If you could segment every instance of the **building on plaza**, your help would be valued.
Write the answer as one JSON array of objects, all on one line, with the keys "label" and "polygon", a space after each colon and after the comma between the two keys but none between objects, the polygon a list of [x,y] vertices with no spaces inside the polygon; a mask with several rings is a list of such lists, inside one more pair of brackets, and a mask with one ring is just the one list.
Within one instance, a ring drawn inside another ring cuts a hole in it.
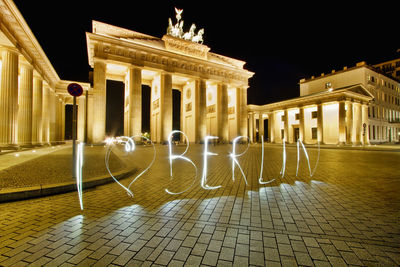
[{"label": "building on plaza", "polygon": [[400,82],[391,76],[383,74],[378,70],[364,62],[360,62],[356,66],[349,68],[345,67],[341,70],[315,77],[300,80],[300,97],[260,106],[256,105],[248,105],[249,135],[252,141],[260,140],[259,136],[264,135],[269,142],[280,142],[284,139],[290,143],[295,142],[299,139],[306,143],[343,144],[364,144],[390,142],[398,142],[400,130]]},{"label": "building on plaza", "polygon": [[[201,142],[206,135],[218,136],[220,142],[227,142],[238,135],[247,135],[247,96],[248,80],[255,74],[243,68],[245,62],[210,52],[210,48],[203,44],[204,28],[195,33],[194,23],[188,33],[183,31],[181,17],[182,10],[176,10],[177,23],[173,26],[170,18],[166,35],[161,38],[155,37],[99,22],[93,20],[93,30],[86,34],[89,65],[93,68],[93,86],[89,83],[80,83],[85,90],[85,94],[78,98],[78,139],[82,141],[86,140],[90,143],[100,143],[105,141],[107,80],[123,81],[125,87],[124,108],[124,134],[130,136],[142,134],[142,105],[141,86],[145,84],[151,87],[150,120],[151,139],[156,142],[164,143],[172,129],[173,122],[172,105],[172,89],[181,91],[180,116],[181,130],[185,132],[191,142]],[[39,145],[57,142],[64,140],[65,122],[65,104],[71,104],[72,99],[67,92],[68,81],[61,80],[17,8],[11,0],[0,0],[0,147],[16,147],[24,145]]]}]

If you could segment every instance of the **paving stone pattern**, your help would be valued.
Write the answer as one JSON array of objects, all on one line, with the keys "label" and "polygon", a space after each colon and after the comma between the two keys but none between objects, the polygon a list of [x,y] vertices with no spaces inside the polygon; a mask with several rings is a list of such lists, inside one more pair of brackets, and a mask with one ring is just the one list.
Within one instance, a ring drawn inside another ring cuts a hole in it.
[{"label": "paving stone pattern", "polygon": [[[208,157],[208,186],[223,185],[218,190],[206,190],[200,187],[200,179],[203,169],[201,145],[192,145],[186,155],[197,165],[197,175],[194,185],[184,193],[177,195],[166,194],[165,187],[174,192],[182,191],[192,184],[195,169],[188,161],[176,160],[173,166],[174,179],[169,179],[168,147],[157,145],[157,160],[150,170],[136,181],[131,187],[134,194],[132,199],[115,183],[84,191],[84,211],[80,210],[76,192],[30,200],[0,204],[0,266],[166,266],[400,266],[400,260],[400,152],[376,152],[322,149],[318,166],[314,176],[310,178],[306,160],[301,153],[299,176],[296,178],[296,151],[294,147],[289,148],[285,176],[281,179],[282,149],[276,146],[266,146],[263,180],[276,179],[265,186],[258,183],[261,155],[260,145],[252,145],[247,153],[238,159],[247,179],[247,186],[237,166],[232,181],[232,164],[229,154],[231,146],[211,146],[210,150],[220,155]],[[152,150],[139,148],[136,153],[141,155],[132,158],[132,163],[145,168],[152,158]],[[317,150],[309,148],[311,169],[316,162]],[[120,181],[126,185],[130,184],[130,178]],[[175,147],[177,151],[183,152],[184,147]]]}]

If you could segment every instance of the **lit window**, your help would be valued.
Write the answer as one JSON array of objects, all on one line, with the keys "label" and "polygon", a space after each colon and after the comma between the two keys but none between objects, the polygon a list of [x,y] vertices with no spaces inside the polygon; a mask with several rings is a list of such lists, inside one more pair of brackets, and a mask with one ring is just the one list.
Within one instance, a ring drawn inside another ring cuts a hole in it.
[{"label": "lit window", "polygon": [[332,87],[332,86],[331,82],[327,82],[326,84],[325,82],[325,89],[331,89]]},{"label": "lit window", "polygon": [[312,132],[312,139],[315,140],[316,140],[318,135],[318,131],[316,127],[312,127],[314,128],[311,128]]},{"label": "lit window", "polygon": [[318,116],[317,111],[312,111],[311,114],[311,118],[313,119],[318,118]]}]

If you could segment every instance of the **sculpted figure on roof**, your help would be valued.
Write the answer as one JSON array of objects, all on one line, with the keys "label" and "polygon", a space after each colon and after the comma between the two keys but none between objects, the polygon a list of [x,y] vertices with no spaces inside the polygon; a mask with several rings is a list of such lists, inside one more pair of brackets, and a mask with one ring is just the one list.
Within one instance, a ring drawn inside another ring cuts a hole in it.
[{"label": "sculpted figure on roof", "polygon": [[183,24],[184,24],[183,20],[181,20],[182,16],[181,15],[183,11],[183,9],[179,9],[175,8],[176,15],[176,19],[177,21],[175,25],[172,24],[172,22],[171,18],[169,18],[168,22],[167,34],[174,37],[179,38],[201,44],[203,43],[203,39],[204,29],[201,29],[195,34],[196,25],[194,24],[191,25],[189,32],[184,33],[183,28]]}]

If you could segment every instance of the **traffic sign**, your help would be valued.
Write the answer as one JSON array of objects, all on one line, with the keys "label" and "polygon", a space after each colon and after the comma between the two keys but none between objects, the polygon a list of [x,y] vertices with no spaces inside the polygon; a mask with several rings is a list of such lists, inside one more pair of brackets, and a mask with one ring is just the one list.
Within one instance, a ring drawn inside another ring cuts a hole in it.
[{"label": "traffic sign", "polygon": [[67,89],[70,95],[77,97],[81,96],[83,92],[83,90],[82,86],[76,83],[72,83],[68,85]]}]

